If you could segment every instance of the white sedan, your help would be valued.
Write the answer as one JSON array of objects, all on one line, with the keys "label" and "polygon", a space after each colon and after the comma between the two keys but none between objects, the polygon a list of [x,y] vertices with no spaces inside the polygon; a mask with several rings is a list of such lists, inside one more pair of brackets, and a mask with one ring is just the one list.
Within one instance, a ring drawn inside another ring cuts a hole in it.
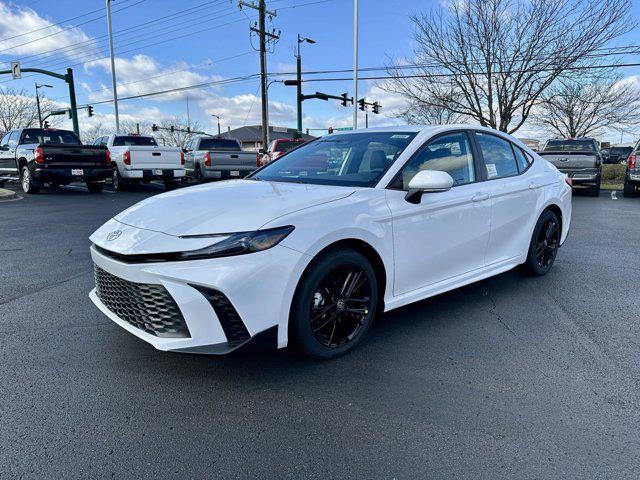
[{"label": "white sedan", "polygon": [[163,351],[223,354],[258,342],[283,348],[291,343],[313,358],[333,358],[359,345],[377,314],[504,272],[521,264],[534,276],[548,273],[568,232],[571,218],[571,189],[567,177],[519,141],[506,134],[481,127],[454,125],[389,127],[329,135],[306,144],[262,168],[248,178],[186,188],[149,198],[114,217],[91,235],[96,287],[89,295],[98,308],[121,327]]}]

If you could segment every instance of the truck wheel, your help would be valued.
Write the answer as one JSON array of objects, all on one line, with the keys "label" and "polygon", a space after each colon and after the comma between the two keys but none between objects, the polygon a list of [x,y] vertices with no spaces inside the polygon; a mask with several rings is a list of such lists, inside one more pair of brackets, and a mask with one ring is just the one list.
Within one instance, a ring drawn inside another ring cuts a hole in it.
[{"label": "truck wheel", "polygon": [[104,187],[104,183],[100,182],[95,182],[87,181],[86,184],[87,188],[90,193],[97,193],[102,192]]},{"label": "truck wheel", "polygon": [[590,193],[589,191],[590,196],[595,197],[599,197],[600,193],[601,182],[598,182],[598,183],[591,187],[590,188]]},{"label": "truck wheel", "polygon": [[196,165],[195,173],[196,181],[197,184],[201,184],[205,183],[205,180],[203,176],[200,168],[199,165]]},{"label": "truck wheel", "polygon": [[112,169],[112,174],[111,176],[112,180],[112,184],[115,191],[122,191],[124,190],[126,185],[124,181],[124,180],[119,173],[117,166],[113,166]]},{"label": "truck wheel", "polygon": [[629,198],[631,198],[635,196],[635,187],[626,177],[625,180],[623,193],[624,197]]},{"label": "truck wheel", "polygon": [[40,187],[33,178],[27,165],[22,167],[21,174],[21,184],[23,191],[27,194],[36,194],[40,192]]},{"label": "truck wheel", "polygon": [[5,186],[6,182],[6,180],[2,179],[0,179],[0,188],[3,188]]},{"label": "truck wheel", "polygon": [[174,190],[177,188],[178,184],[175,180],[163,180],[164,186],[167,191]]}]

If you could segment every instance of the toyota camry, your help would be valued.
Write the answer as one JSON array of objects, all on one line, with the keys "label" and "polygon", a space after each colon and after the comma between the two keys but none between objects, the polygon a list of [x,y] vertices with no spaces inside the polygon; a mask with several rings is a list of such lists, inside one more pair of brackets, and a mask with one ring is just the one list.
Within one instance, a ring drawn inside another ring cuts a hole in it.
[{"label": "toyota camry", "polygon": [[564,174],[512,136],[490,129],[463,125],[390,127],[332,134],[300,146],[242,180],[232,180],[186,188],[150,197],[115,216],[91,236],[96,286],[89,297],[102,312],[121,327],[162,351],[221,354],[258,343],[281,348],[291,344],[313,358],[327,359],[346,353],[362,342],[376,315],[503,272],[520,265],[533,276],[548,273],[569,230],[571,217],[571,182]]}]

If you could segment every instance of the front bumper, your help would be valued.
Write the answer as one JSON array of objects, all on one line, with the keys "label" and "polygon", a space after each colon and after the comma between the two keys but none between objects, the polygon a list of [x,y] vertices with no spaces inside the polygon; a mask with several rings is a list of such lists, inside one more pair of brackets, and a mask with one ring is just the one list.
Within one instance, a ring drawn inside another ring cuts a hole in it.
[{"label": "front bumper", "polygon": [[164,180],[171,180],[177,178],[183,178],[186,174],[184,169],[128,169],[121,172],[121,176],[126,179],[135,179],[143,181],[148,181],[161,179]]},{"label": "front bumper", "polygon": [[[35,167],[32,172],[34,177],[41,182],[60,182],[85,181],[101,181],[110,177],[110,167],[100,168],[85,168],[79,167],[78,169],[66,168],[57,168]],[[74,170],[82,170],[82,174],[74,173]]]},{"label": "front bumper", "polygon": [[[91,246],[91,255],[95,265],[109,274],[129,282],[147,285],[161,285],[176,303],[188,330],[188,336],[180,338],[158,336],[135,326],[110,309],[100,298],[95,288],[90,294],[91,301],[110,319],[129,332],[160,350],[167,351],[216,354],[228,353],[255,339],[273,338],[277,347],[281,348],[287,345],[287,329],[290,305],[299,279],[308,261],[305,255],[283,246],[278,245],[266,251],[244,255],[192,261],[140,264],[128,264],[104,255]],[[249,336],[241,341],[229,337],[229,330],[222,312],[203,293],[211,290],[223,293],[236,312]]]}]

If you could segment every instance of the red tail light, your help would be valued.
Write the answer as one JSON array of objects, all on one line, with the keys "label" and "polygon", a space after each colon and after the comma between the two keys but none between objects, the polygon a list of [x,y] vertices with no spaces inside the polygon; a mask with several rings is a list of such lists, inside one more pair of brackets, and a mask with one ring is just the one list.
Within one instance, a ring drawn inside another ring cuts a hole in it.
[{"label": "red tail light", "polygon": [[129,152],[128,150],[123,153],[123,161],[125,165],[131,165],[131,159],[130,150]]},{"label": "red tail light", "polygon": [[636,167],[636,155],[629,155],[627,162],[629,169],[635,169]]},{"label": "red tail light", "polygon": [[107,165],[111,165],[111,157],[110,152],[107,148],[106,153],[106,161]]},{"label": "red tail light", "polygon": [[568,177],[565,178],[565,183],[571,187],[572,187],[572,179]]},{"label": "red tail light", "polygon": [[205,159],[204,164],[205,166],[210,167],[212,163],[211,155],[208,151],[206,154],[205,152],[204,159]]},{"label": "red tail light", "polygon": [[256,156],[256,166],[259,167],[261,166],[261,163],[262,155],[258,153]]},{"label": "red tail light", "polygon": [[34,151],[35,157],[35,162],[39,164],[43,164],[44,162],[44,154],[42,149],[39,145],[38,147],[36,147]]},{"label": "red tail light", "polygon": [[184,152],[181,151],[180,154],[180,163],[181,165],[185,165],[185,157]]}]

